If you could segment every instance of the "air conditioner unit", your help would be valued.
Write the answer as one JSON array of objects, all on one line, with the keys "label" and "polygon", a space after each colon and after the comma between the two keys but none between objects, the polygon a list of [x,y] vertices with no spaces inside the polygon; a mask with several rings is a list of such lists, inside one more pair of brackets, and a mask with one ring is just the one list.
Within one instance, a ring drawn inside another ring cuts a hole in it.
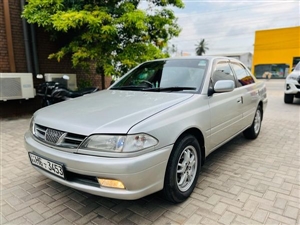
[{"label": "air conditioner unit", "polygon": [[33,77],[32,73],[0,73],[0,100],[3,101],[17,99],[25,99],[34,98],[35,94],[35,90],[33,86]]},{"label": "air conditioner unit", "polygon": [[[44,74],[45,78],[45,81],[54,81],[58,82],[62,84],[66,84],[66,87],[71,90],[76,91],[77,89],[77,83],[76,74],[54,73],[46,73]],[[69,76],[69,80],[64,80],[62,77],[65,75]]]}]

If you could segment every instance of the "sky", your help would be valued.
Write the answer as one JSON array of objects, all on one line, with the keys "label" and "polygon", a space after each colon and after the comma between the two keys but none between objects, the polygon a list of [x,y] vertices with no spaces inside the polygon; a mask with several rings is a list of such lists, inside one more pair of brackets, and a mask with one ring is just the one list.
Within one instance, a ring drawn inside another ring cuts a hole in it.
[{"label": "sky", "polygon": [[[169,44],[174,44],[177,48],[178,53],[185,52],[195,56],[195,45],[202,39],[204,39],[209,49],[205,55],[249,52],[253,52],[255,35],[255,31],[260,30],[288,27],[300,26],[300,0],[259,0],[251,0],[247,1],[239,0],[232,1],[226,0],[183,0],[185,7],[184,9],[173,8],[175,14],[178,19],[178,23],[182,29],[179,37],[171,39]],[[272,37],[270,37],[270,42],[272,41]]]}]

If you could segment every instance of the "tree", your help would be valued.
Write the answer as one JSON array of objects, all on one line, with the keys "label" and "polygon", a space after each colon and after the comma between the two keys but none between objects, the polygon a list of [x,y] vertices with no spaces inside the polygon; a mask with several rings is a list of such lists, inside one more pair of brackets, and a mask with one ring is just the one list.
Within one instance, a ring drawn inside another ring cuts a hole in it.
[{"label": "tree", "polygon": [[104,72],[105,75],[116,75],[121,74],[140,63],[144,61],[157,58],[166,57],[162,50],[170,39],[179,35],[180,29],[173,11],[167,8],[171,6],[180,8],[184,7],[182,0],[147,0],[150,10],[141,10],[138,6],[141,0],[29,0],[25,7],[22,15],[30,23],[36,24],[52,34],[52,38],[57,39],[64,37],[64,43],[62,47],[59,51],[49,55],[50,59],[56,59],[59,61],[68,54],[71,55],[72,63],[74,67],[80,66],[86,68],[93,66]]},{"label": "tree", "polygon": [[196,55],[200,56],[206,53],[206,50],[210,50],[209,49],[207,46],[207,42],[206,44],[205,39],[203,39],[197,44],[196,45],[196,50],[195,48],[196,52]]},{"label": "tree", "polygon": [[168,43],[166,47],[164,50],[164,52],[172,57],[172,55],[173,57],[176,52],[177,54],[178,49],[176,48],[178,47],[173,44],[169,45]]}]

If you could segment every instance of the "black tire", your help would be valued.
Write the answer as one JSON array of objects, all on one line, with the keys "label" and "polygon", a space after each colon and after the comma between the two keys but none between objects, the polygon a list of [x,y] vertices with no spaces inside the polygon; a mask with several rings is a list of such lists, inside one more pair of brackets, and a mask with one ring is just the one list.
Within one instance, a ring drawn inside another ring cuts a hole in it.
[{"label": "black tire", "polygon": [[250,139],[256,139],[258,136],[260,132],[261,128],[262,116],[263,116],[261,106],[258,106],[254,117],[252,125],[243,132],[245,138]]},{"label": "black tire", "polygon": [[[193,191],[197,182],[201,166],[201,152],[200,146],[196,138],[192,135],[187,135],[183,136],[177,140],[174,146],[168,162],[165,176],[163,194],[166,199],[173,202],[178,203],[185,201],[189,197]],[[180,169],[183,172],[179,172]],[[181,184],[179,183],[184,182]]]},{"label": "black tire", "polygon": [[288,104],[289,104],[293,103],[294,95],[292,94],[285,94],[284,97],[284,102]]}]

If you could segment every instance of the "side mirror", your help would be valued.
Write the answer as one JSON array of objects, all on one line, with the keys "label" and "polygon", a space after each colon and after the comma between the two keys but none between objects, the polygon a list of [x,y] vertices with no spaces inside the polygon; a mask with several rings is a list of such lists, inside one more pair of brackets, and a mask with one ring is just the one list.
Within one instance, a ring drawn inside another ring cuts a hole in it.
[{"label": "side mirror", "polygon": [[63,79],[68,80],[69,80],[69,76],[67,75],[63,75]]},{"label": "side mirror", "polygon": [[214,92],[218,93],[227,92],[233,91],[235,87],[234,81],[230,80],[220,80],[216,82],[214,86]]},{"label": "side mirror", "polygon": [[41,74],[37,74],[36,77],[38,79],[43,79],[43,75]]}]

